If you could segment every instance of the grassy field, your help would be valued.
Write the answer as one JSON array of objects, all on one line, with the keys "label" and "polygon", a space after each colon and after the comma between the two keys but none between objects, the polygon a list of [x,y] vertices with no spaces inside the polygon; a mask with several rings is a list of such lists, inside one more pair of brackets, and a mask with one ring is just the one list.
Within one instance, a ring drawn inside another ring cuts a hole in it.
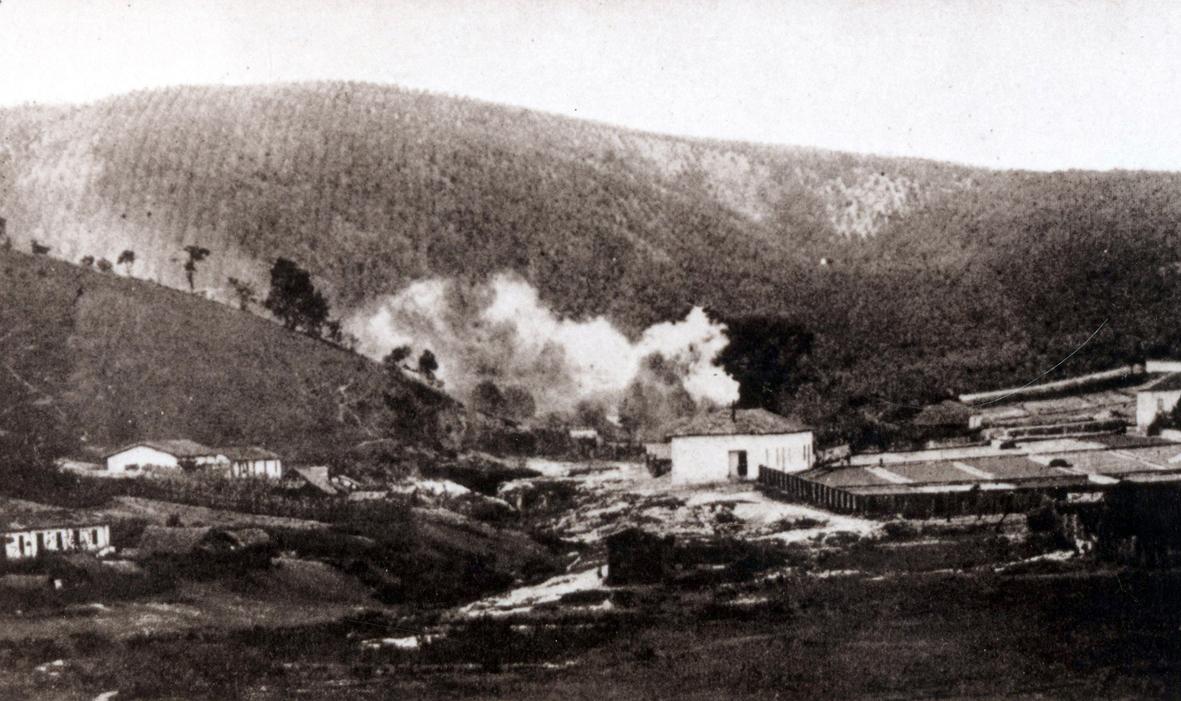
[{"label": "grassy field", "polygon": [[[44,649],[49,643],[10,645],[2,653],[10,673],[0,680],[0,693],[15,698],[35,687],[69,696],[122,688],[133,698],[425,698],[603,699],[668,698],[699,699],[734,698],[1135,698],[1168,696],[1181,684],[1180,573],[1174,572],[1096,571],[1015,577],[916,573],[878,579],[850,577],[788,578],[766,588],[753,604],[721,606],[702,593],[650,598],[647,610],[617,615],[579,633],[478,624],[456,635],[469,637],[434,651],[364,654],[357,645],[361,637],[408,634],[386,618],[359,618],[283,632],[201,633],[153,639],[151,645],[135,640]],[[64,670],[51,681],[34,669],[57,655],[70,659]]]},{"label": "grassy field", "polygon": [[[281,452],[285,459],[325,459],[364,440],[393,436],[375,419],[387,381],[378,366],[367,358],[289,331],[260,317],[155,284],[90,271],[46,258],[0,250],[0,350],[32,402],[54,408],[63,418],[62,424],[86,445],[111,446],[146,437],[186,437],[213,445],[262,444]],[[0,397],[0,409],[14,398]]]}]

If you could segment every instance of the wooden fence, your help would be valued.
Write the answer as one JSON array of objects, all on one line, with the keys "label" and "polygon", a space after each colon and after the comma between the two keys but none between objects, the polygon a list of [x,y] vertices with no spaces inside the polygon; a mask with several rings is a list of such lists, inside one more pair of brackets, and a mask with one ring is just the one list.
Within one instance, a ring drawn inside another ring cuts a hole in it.
[{"label": "wooden fence", "polygon": [[760,466],[759,481],[766,488],[833,512],[883,517],[895,515],[907,518],[937,518],[967,515],[1025,512],[1041,504],[1046,499],[1064,499],[1071,489],[1061,486],[1044,486],[1009,489],[923,492],[860,493],[829,486],[788,473]]},{"label": "wooden fence", "polygon": [[839,513],[859,513],[864,508],[858,496],[846,491],[801,478],[793,474],[760,466],[758,480],[763,486],[779,492],[791,498],[796,499]]}]

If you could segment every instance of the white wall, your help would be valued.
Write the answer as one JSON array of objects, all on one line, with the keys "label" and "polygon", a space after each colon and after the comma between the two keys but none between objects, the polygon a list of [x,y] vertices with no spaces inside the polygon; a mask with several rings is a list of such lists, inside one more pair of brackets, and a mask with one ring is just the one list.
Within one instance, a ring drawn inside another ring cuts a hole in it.
[{"label": "white wall", "polygon": [[1144,391],[1137,393],[1137,427],[1141,430],[1146,430],[1159,413],[1166,413],[1172,410],[1181,398],[1181,390],[1162,392]]},{"label": "white wall", "polygon": [[[129,466],[135,465],[141,468],[179,469],[179,461],[177,457],[163,451],[146,446],[135,446],[110,456],[106,460],[107,470],[113,472],[125,472]],[[195,464],[201,466],[229,462],[224,456],[218,455],[200,456],[194,459]]]},{"label": "white wall", "polygon": [[675,437],[671,440],[672,482],[676,484],[719,482],[730,480],[730,452],[743,450],[747,452],[747,480],[757,480],[759,465],[787,472],[799,472],[810,468],[814,461],[812,432],[790,434],[754,435],[691,436]]},{"label": "white wall", "polygon": [[671,445],[667,442],[661,443],[648,443],[644,445],[645,449],[647,455],[655,459],[662,460],[667,460],[671,459]]},{"label": "white wall", "polygon": [[119,453],[109,456],[106,461],[108,471],[115,472],[124,472],[130,466],[165,468],[179,468],[178,459],[174,456],[159,450],[145,446],[135,446]]},{"label": "white wall", "polygon": [[[105,525],[79,527],[63,527],[10,532],[4,534],[4,554],[6,559],[15,560],[33,558],[44,552],[95,551],[110,546],[110,536],[109,527]],[[41,542],[43,548],[38,545],[37,534],[41,534]]]},{"label": "white wall", "polygon": [[259,460],[244,460],[234,462],[231,468],[230,475],[237,478],[255,478],[278,479],[282,477],[281,461],[277,459],[261,459]]}]

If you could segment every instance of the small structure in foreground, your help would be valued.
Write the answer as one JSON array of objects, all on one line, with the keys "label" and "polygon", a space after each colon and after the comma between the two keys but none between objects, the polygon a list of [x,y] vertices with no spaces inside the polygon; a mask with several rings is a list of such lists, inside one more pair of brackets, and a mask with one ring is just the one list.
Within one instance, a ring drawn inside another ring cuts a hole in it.
[{"label": "small structure in foreground", "polygon": [[40,517],[32,515],[19,520],[4,523],[0,536],[4,544],[4,559],[10,561],[31,559],[45,554],[75,552],[96,552],[108,548],[111,544],[109,524],[80,519],[77,523],[67,523],[55,516]]},{"label": "small structure in foreground", "polygon": [[262,566],[269,562],[272,550],[272,542],[266,531],[258,528],[243,528],[235,529],[204,527],[174,527],[149,525],[144,529],[134,555],[139,560],[162,559],[175,561],[202,560],[208,563],[235,563]]},{"label": "small structure in foreground", "polygon": [[727,409],[699,416],[670,430],[671,478],[674,484],[708,483],[730,480],[755,480],[758,476],[758,466],[762,465],[784,472],[797,472],[809,469],[813,463],[813,431],[805,425],[762,409],[735,410]]}]

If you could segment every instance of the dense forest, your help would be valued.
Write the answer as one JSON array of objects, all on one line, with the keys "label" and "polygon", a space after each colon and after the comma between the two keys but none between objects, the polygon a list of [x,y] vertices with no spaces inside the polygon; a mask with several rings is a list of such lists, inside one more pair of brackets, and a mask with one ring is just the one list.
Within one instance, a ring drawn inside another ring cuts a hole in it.
[{"label": "dense forest", "polygon": [[[1180,355],[1181,174],[1131,172],[1005,173],[932,162],[659,136],[480,102],[368,84],[325,83],[266,87],[176,89],[141,92],[80,107],[14,109],[0,112],[0,210],[15,246],[37,241],[68,261],[135,251],[131,274],[187,289],[181,250],[197,244],[213,252],[195,271],[195,286],[230,300],[226,279],[251,281],[260,290],[277,255],[311,270],[335,309],[345,314],[430,275],[481,279],[500,271],[514,270],[539,289],[544,302],[566,318],[604,314],[629,332],[679,317],[697,303],[731,325],[735,342],[750,354],[727,362],[744,381],[743,399],[822,424],[827,437],[871,441],[910,407],[958,392],[1025,382],[1077,351],[1056,373],[1080,372],[1153,355]],[[761,342],[787,351],[769,354]]]}]

